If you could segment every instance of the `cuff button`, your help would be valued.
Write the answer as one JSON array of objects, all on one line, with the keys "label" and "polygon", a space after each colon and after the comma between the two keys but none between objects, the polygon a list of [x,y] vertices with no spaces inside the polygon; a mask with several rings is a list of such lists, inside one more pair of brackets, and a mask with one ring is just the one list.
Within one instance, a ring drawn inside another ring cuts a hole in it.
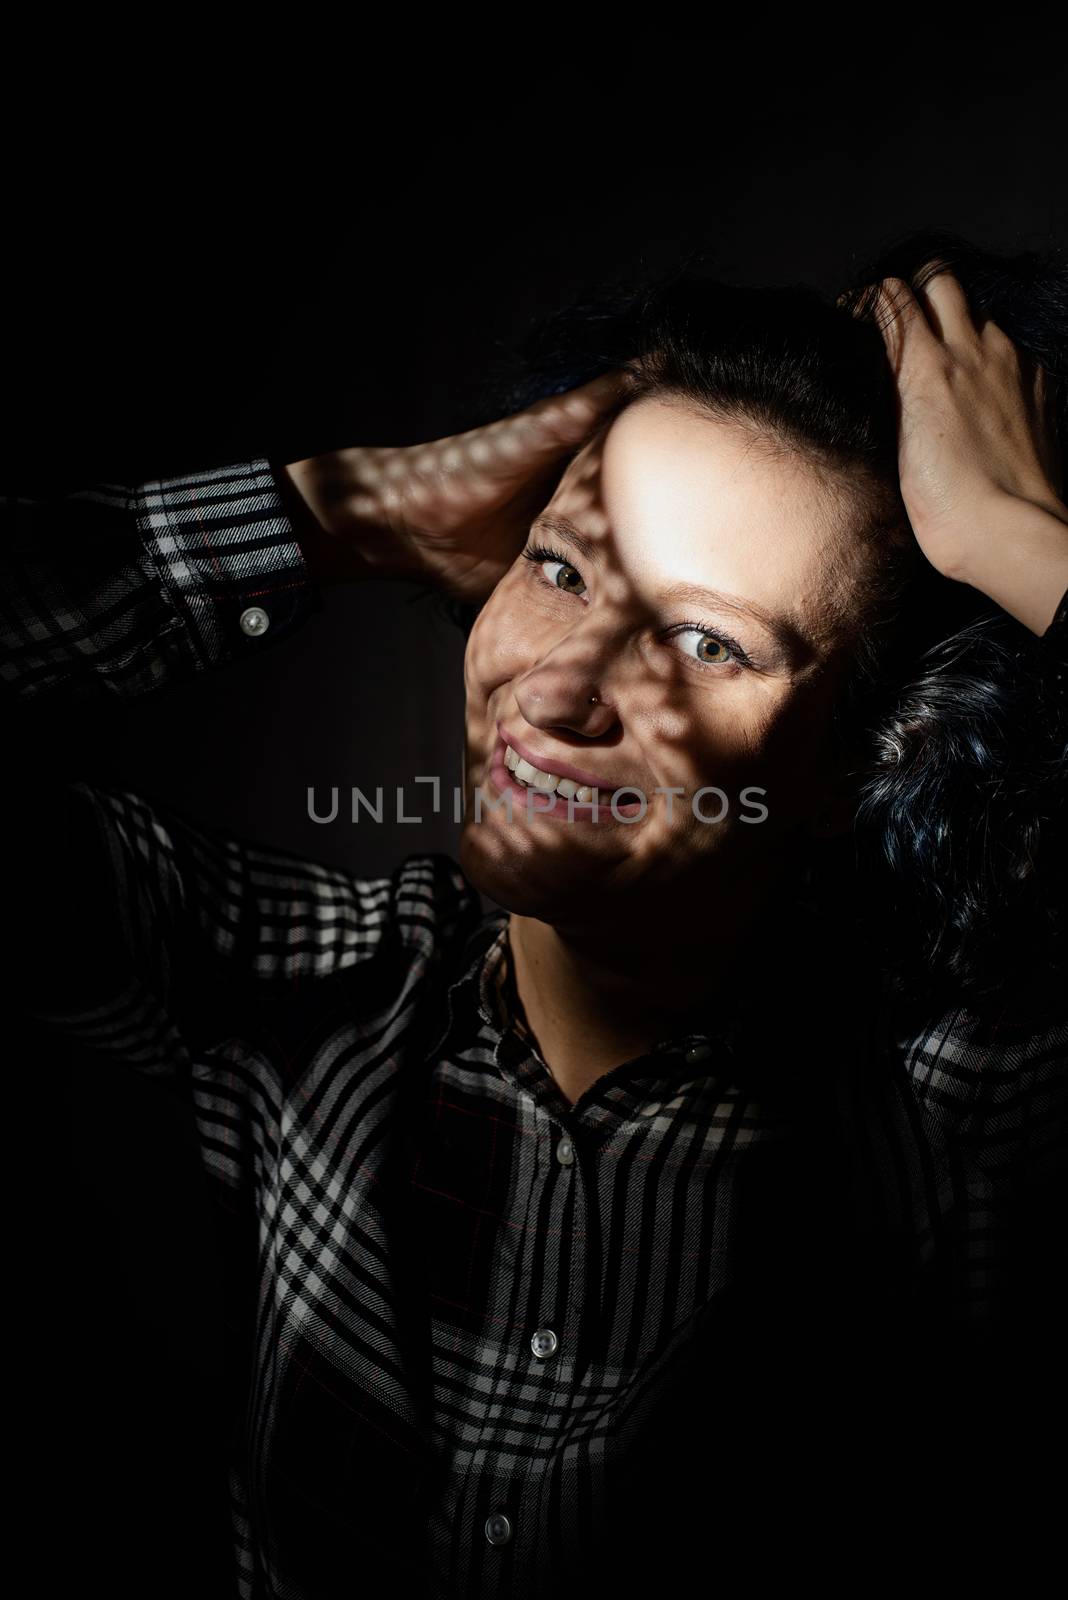
[{"label": "cuff button", "polygon": [[270,622],[268,614],[261,606],[250,606],[243,611],[239,618],[239,625],[244,633],[249,636],[260,636],[268,629]]}]

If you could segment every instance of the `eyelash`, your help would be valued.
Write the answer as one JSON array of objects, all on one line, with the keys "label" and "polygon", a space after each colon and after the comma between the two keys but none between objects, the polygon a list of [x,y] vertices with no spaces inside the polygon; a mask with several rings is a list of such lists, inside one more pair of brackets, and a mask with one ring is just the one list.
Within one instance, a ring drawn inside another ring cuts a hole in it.
[{"label": "eyelash", "polygon": [[[713,628],[699,621],[691,621],[672,626],[671,636],[692,632],[702,633],[725,645],[732,651],[736,665],[746,668],[752,668],[752,661],[740,643],[720,628]],[[554,561],[577,572],[578,568],[559,551],[545,545],[533,545],[525,548],[522,553],[523,558],[537,565],[545,561]],[[698,665],[721,672],[732,663],[727,662],[715,663],[702,663],[695,657]]]}]

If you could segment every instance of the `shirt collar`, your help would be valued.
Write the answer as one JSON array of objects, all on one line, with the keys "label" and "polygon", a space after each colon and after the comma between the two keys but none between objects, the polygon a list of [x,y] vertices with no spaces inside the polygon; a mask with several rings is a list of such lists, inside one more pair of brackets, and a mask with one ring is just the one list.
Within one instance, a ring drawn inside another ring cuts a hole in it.
[{"label": "shirt collar", "polygon": [[[502,1041],[507,1040],[527,1053],[537,1054],[534,1041],[524,1021],[514,981],[514,969],[508,937],[509,913],[498,908],[485,913],[468,935],[446,987],[440,1028],[432,1042],[433,1053],[438,1052],[459,1017],[472,1014]],[[716,1003],[716,1015],[703,1022],[690,1018],[691,1025],[674,1031],[655,1042],[641,1059],[647,1062],[661,1061],[663,1069],[676,1071],[688,1052],[707,1047],[709,1056],[733,1045],[742,1015],[742,1006]]]},{"label": "shirt collar", "polygon": [[[852,946],[837,943],[844,929],[814,921],[799,941],[796,968],[770,992],[760,965],[754,961],[730,989],[686,1014],[679,1027],[656,1041],[647,1051],[603,1075],[581,1114],[586,1121],[609,1128],[614,1118],[632,1108],[645,1108],[712,1080],[722,1091],[731,1085],[791,1115],[810,1093],[814,1070],[820,1082],[833,1080],[837,1047],[850,1055],[853,1040],[846,1016],[855,987],[858,1004],[865,990],[845,973]],[[469,934],[452,969],[443,1009],[446,1019],[433,1047],[436,1055],[453,1030],[489,1033],[496,1068],[538,1099],[549,1101],[559,1092],[524,1023],[516,990],[508,934],[509,912],[497,909],[485,914]],[[829,972],[835,975],[831,1009],[820,985]]]},{"label": "shirt collar", "polygon": [[[508,913],[500,912],[486,919],[481,930],[482,938],[472,941],[472,954],[465,973],[459,981],[472,983],[476,991],[478,1012],[482,1021],[499,1034],[515,1033],[529,1048],[534,1048],[532,1035],[524,1022],[515,984],[514,968],[508,936]],[[743,1002],[728,1003],[716,1000],[714,1017],[709,1006],[703,1017],[698,1007],[689,1018],[691,1025],[674,1030],[654,1043],[645,1054],[646,1058],[679,1055],[702,1045],[721,1046],[732,1042],[745,1010]]]},{"label": "shirt collar", "polygon": [[432,1054],[438,1053],[457,1019],[473,1011],[483,1022],[487,1020],[483,997],[485,986],[494,968],[493,953],[506,933],[509,913],[495,909],[483,914],[465,940],[446,986],[437,1021],[441,1024],[431,1043]]}]

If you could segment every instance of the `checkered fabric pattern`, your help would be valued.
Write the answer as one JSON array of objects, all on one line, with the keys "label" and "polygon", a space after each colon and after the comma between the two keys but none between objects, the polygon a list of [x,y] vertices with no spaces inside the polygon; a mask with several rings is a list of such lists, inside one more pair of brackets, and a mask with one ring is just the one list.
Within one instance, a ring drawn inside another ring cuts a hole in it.
[{"label": "checkered fabric pattern", "polygon": [[[703,1557],[719,1575],[788,1573],[810,1557],[832,1575],[880,1532],[872,1518],[919,1465],[919,1428],[932,1407],[943,1424],[970,1331],[988,1326],[1013,1288],[1012,1244],[1021,1200],[1065,1167],[1067,1026],[1006,1034],[959,1010],[901,1032],[880,979],[857,968],[834,927],[806,927],[793,984],[770,1005],[756,980],[694,1027],[605,1073],[572,1104],[561,1094],[521,1014],[503,911],[486,913],[452,859],[415,855],[373,880],[193,821],[134,792],[74,781],[25,821],[14,986],[29,1014],[66,1039],[90,1072],[114,1065],[152,1076],[187,1105],[242,1318],[229,1479],[237,1593],[244,1600],[320,1600],[388,1587],[396,1595],[506,1597],[643,1593],[657,1580],[674,1590]],[[0,678],[18,699],[140,696],[288,636],[319,604],[266,459],[131,488],[105,484],[51,504],[16,502],[5,564]],[[955,1493],[951,1430],[931,1436],[940,1505]],[[239,622],[250,610],[267,614],[251,634]],[[962,1379],[961,1418],[976,1396]]]}]

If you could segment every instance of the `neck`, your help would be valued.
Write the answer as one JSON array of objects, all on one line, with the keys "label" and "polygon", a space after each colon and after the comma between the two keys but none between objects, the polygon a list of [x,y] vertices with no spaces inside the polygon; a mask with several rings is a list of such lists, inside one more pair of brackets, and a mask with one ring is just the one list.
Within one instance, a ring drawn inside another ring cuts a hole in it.
[{"label": "neck", "polygon": [[[622,936],[597,929],[563,929],[534,918],[512,914],[508,930],[517,991],[527,1025],[556,1082],[571,1103],[604,1072],[648,1049],[666,1035],[685,1032],[688,1023],[707,1022],[719,997],[734,997],[747,977],[751,954],[712,920],[716,938],[705,945],[690,932],[685,942],[672,943],[660,928],[658,937]],[[768,976],[768,948],[762,943],[759,956],[762,981]]]}]

